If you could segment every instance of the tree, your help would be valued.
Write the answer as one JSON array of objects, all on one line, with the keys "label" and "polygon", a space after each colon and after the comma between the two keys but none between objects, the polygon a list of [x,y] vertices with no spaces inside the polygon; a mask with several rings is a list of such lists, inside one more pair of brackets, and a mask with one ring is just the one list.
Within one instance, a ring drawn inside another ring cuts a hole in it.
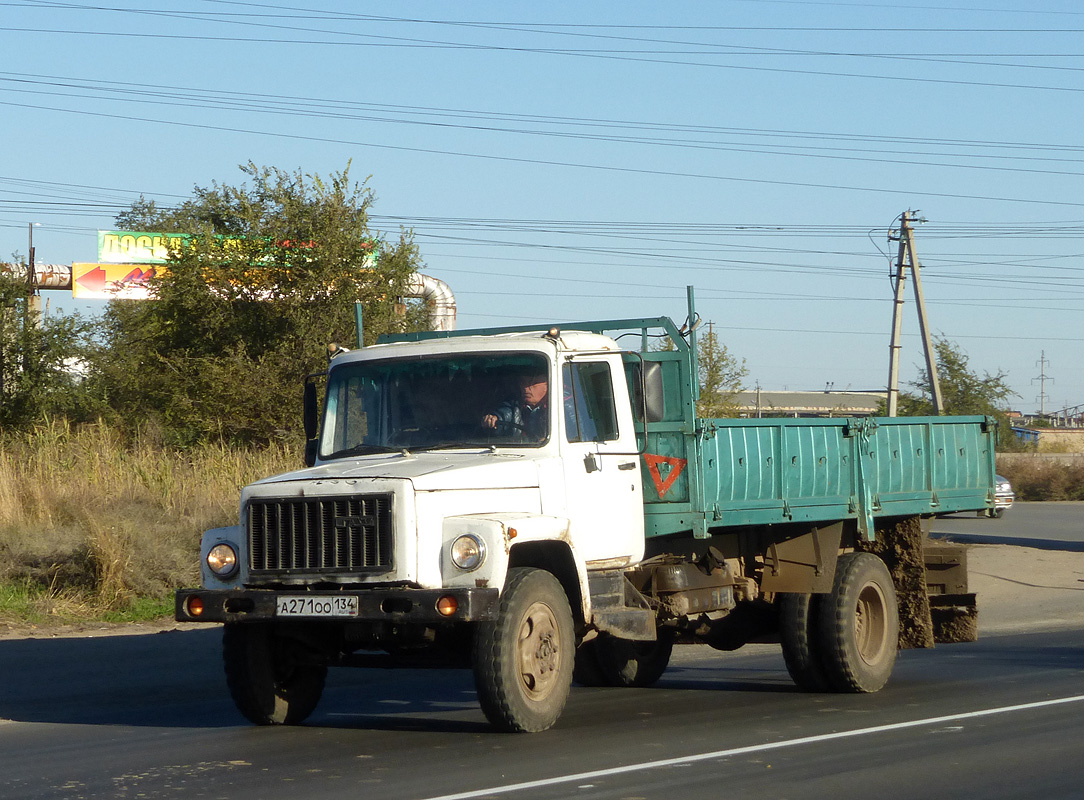
[{"label": "tree", "polygon": [[80,418],[93,411],[84,394],[81,373],[86,353],[85,340],[89,324],[76,315],[54,315],[44,319],[29,307],[26,280],[16,275],[25,272],[25,264],[0,264],[0,430],[15,429],[37,421],[48,415]]},{"label": "tree", "polygon": [[699,338],[698,343],[700,395],[697,405],[697,416],[708,418],[731,417],[737,415],[738,408],[735,399],[737,394],[742,388],[742,382],[748,373],[744,359],[740,361],[729,353],[725,345],[721,344],[713,329],[713,325],[709,324],[707,333]]},{"label": "tree", "polygon": [[418,250],[406,231],[394,243],[376,239],[368,226],[368,211],[374,200],[371,189],[350,181],[348,168],[327,178],[259,167],[250,162],[240,168],[252,184],[197,187],[192,198],[175,208],[162,208],[142,197],[116,219],[124,229],[187,234],[184,246],[172,252],[165,272],[152,280],[153,301],[111,301],[104,318],[104,336],[95,374],[103,396],[125,425],[152,425],[173,443],[184,444],[211,438],[258,442],[299,431],[301,378],[324,367],[328,342],[353,342],[354,301],[362,301],[367,343],[384,331],[421,328],[427,319],[424,307],[399,305],[408,280],[421,264]]},{"label": "tree", "polygon": [[[957,345],[942,337],[936,337],[934,343],[938,380],[942,396],[942,413],[946,415],[986,415],[998,419],[998,444],[1007,444],[1013,439],[1006,411],[1006,401],[1017,394],[1006,383],[1007,373],[999,371],[993,374],[985,371],[981,376],[969,367],[969,358]],[[918,394],[900,393],[899,412],[901,416],[929,415],[933,413],[932,396],[928,377],[923,369],[917,379],[909,384]]]}]

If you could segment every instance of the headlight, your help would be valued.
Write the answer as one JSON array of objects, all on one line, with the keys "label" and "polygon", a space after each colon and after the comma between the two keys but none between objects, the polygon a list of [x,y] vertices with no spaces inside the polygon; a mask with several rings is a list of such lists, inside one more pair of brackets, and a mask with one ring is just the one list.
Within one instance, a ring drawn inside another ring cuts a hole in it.
[{"label": "headlight", "polygon": [[236,550],[232,545],[221,543],[211,548],[207,555],[206,560],[208,566],[215,575],[222,578],[229,577],[238,570],[238,562]]},{"label": "headlight", "polygon": [[485,559],[486,553],[484,541],[472,534],[465,534],[454,540],[450,548],[450,556],[454,565],[463,571],[472,571],[481,566]]}]

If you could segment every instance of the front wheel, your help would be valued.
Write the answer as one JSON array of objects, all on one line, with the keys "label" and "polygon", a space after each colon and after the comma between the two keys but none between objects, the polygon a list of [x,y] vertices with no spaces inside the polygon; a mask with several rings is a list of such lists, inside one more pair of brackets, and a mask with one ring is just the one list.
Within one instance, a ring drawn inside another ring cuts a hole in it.
[{"label": "front wheel", "polygon": [[475,633],[473,660],[475,682],[480,704],[487,718],[498,729],[513,732],[539,732],[552,727],[560,716],[570,691],[575,655],[574,623],[568,600],[561,585],[551,573],[541,569],[517,567],[510,569],[496,620],[479,624]]},{"label": "front wheel", "polygon": [[308,718],[318,703],[326,681],[327,666],[306,662],[299,642],[276,634],[272,623],[227,623],[223,632],[223,656],[228,688],[238,710],[250,721],[258,725],[297,724]]},{"label": "front wheel", "polygon": [[884,686],[890,676],[896,659],[899,636],[899,621],[897,599],[892,579],[883,561],[870,553],[849,553],[839,558],[832,592],[820,599],[818,624],[823,666],[830,688],[838,692],[875,692]]}]

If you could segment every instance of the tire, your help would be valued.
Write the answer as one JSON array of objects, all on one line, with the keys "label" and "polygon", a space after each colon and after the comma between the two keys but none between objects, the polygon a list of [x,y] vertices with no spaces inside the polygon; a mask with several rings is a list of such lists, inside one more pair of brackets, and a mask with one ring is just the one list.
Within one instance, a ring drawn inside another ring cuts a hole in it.
[{"label": "tire", "polygon": [[317,706],[325,684],[327,669],[325,665],[302,663],[298,660],[297,644],[288,638],[277,636],[271,623],[234,623],[223,626],[223,655],[227,684],[232,698],[239,711],[250,721],[259,725],[296,724],[305,720]]},{"label": "tire", "polygon": [[573,682],[585,687],[598,687],[611,685],[604,672],[599,662],[597,639],[579,645],[576,651],[573,674]]},{"label": "tire", "polygon": [[823,665],[830,689],[838,692],[867,693],[880,690],[890,677],[896,659],[899,636],[899,620],[896,594],[889,572],[881,559],[869,553],[849,553],[839,558],[832,592],[821,599],[817,620]]},{"label": "tire", "polygon": [[804,692],[826,692],[830,688],[823,664],[817,624],[819,608],[824,595],[790,593],[780,593],[778,597],[782,651],[787,670],[796,686]]},{"label": "tire", "polygon": [[1005,509],[1003,508],[999,508],[994,511],[994,518],[1000,519],[1004,517]]},{"label": "tire", "polygon": [[673,650],[673,635],[668,631],[658,631],[656,640],[652,642],[631,641],[603,634],[594,642],[597,660],[607,684],[618,687],[648,687],[657,682],[667,668]]},{"label": "tire", "polygon": [[539,732],[552,727],[560,716],[570,691],[575,655],[575,642],[572,614],[563,587],[550,572],[533,568],[511,568],[508,573],[496,620],[479,624],[475,633],[473,660],[475,684],[483,712],[494,727],[507,732]]}]

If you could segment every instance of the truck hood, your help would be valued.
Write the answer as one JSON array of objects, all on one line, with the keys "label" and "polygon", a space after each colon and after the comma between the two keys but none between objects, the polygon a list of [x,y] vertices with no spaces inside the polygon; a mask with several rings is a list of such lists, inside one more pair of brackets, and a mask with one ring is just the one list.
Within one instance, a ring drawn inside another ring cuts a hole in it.
[{"label": "truck hood", "polygon": [[534,459],[523,455],[471,450],[467,451],[423,452],[415,454],[383,454],[338,460],[313,467],[267,478],[257,482],[257,486],[300,481],[330,481],[360,479],[403,479],[411,481],[416,491],[485,488],[492,489],[515,488],[537,488],[539,484],[537,464]]}]

